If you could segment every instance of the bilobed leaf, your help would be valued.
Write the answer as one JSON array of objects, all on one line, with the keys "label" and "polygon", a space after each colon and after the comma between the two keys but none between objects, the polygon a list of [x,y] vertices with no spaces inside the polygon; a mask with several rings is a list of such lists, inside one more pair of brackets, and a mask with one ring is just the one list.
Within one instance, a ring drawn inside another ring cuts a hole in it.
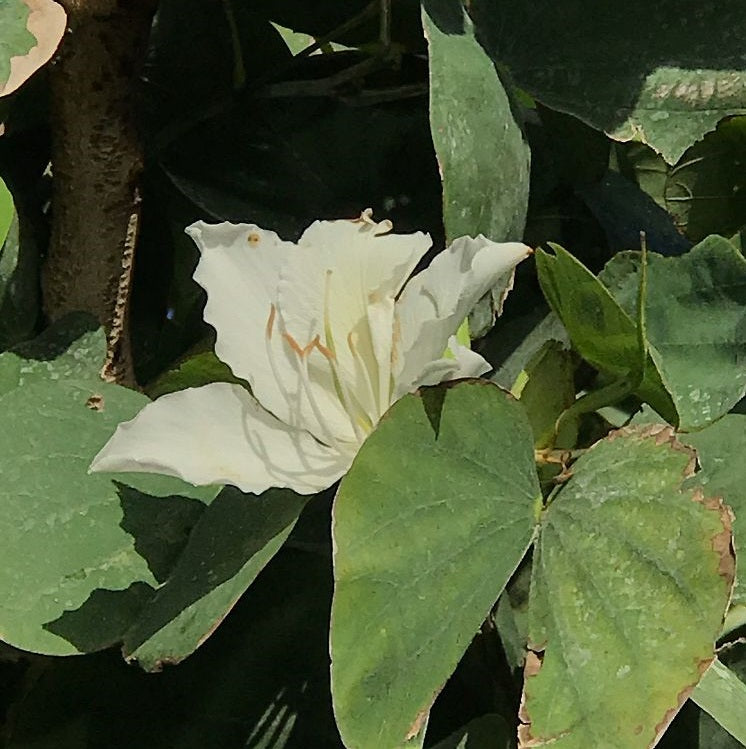
[{"label": "bilobed leaf", "polygon": [[574,464],[572,477],[544,512],[535,549],[529,615],[530,656],[527,662],[522,711],[521,747],[550,743],[560,749],[602,746],[612,749],[632,749],[653,746],[714,658],[714,643],[720,631],[736,568],[731,543],[731,514],[718,499],[706,498],[699,488],[682,490],[682,482],[694,467],[694,453],[676,442],[669,427],[656,426],[622,430],[598,443]]},{"label": "bilobed leaf", "polygon": [[447,243],[462,235],[476,236],[481,233],[494,241],[521,240],[523,233],[528,201],[530,152],[511,110],[511,104],[493,63],[475,39],[473,25],[459,0],[429,0],[423,4],[423,24],[429,47],[430,97],[430,125],[443,183],[444,220]]},{"label": "bilobed leaf", "polygon": [[[746,261],[727,239],[713,235],[702,241],[685,255],[669,258],[650,253],[648,257],[648,292],[646,300],[647,323],[646,328],[650,355],[676,408],[679,428],[685,431],[702,428],[729,411],[746,393],[746,328],[743,324],[743,313],[746,302]],[[603,271],[602,278],[623,308],[631,309],[638,280],[639,254],[624,253],[613,258]]]},{"label": "bilobed leaf", "polygon": [[743,40],[746,28],[741,0],[729,0],[704,6],[699,0],[661,0],[653,4],[640,0],[621,4],[607,1],[596,3],[590,13],[584,0],[568,0],[564,2],[501,3],[496,0],[471,0],[468,6],[479,38],[495,61],[507,67],[518,85],[547,106],[574,115],[620,141],[638,140],[649,144],[670,163],[676,163],[683,153],[728,114],[746,114],[746,86],[744,79]]},{"label": "bilobed leaf", "polygon": [[[103,383],[95,389],[87,383],[49,380],[14,389],[0,398],[4,426],[0,434],[0,452],[3,478],[0,529],[3,539],[0,570],[0,636],[14,646],[36,652],[60,655],[78,652],[69,642],[43,629],[43,625],[57,618],[64,610],[78,608],[94,589],[123,590],[134,582],[156,583],[144,559],[137,554],[132,538],[119,526],[122,514],[116,487],[107,477],[86,475],[91,459],[120,421],[131,417],[146,402],[142,395]],[[104,408],[99,411],[86,406],[93,396],[100,398]]]},{"label": "bilobed leaf", "polygon": [[331,624],[332,686],[337,723],[346,746],[395,749],[419,731],[435,698],[528,548],[534,530],[540,494],[534,462],[531,430],[519,403],[491,383],[467,381],[408,395],[394,405],[365,442],[339,488],[333,511],[335,586]]},{"label": "bilobed leaf", "polygon": [[66,15],[61,5],[51,0],[5,0],[0,5],[0,27],[3,31],[0,41],[0,96],[11,93],[24,83],[32,74],[49,60],[56,49],[64,33],[66,24]]},{"label": "bilobed leaf", "polygon": [[[52,328],[42,341],[25,347],[27,351],[49,358],[27,359],[13,352],[0,355],[0,472],[3,476],[0,507],[0,530],[3,540],[0,558],[0,638],[19,648],[58,656],[79,652],[83,649],[48,625],[82,606],[96,590],[122,593],[109,612],[124,627],[137,609],[147,588],[158,581],[137,547],[137,541],[125,528],[121,488],[105,476],[86,473],[93,457],[121,421],[131,418],[148,400],[139,393],[103,382],[97,376],[106,348],[102,332],[83,334],[80,346],[73,345],[61,356],[53,344],[60,331]],[[99,621],[99,632],[91,631],[88,621],[75,623],[76,640],[107,645],[121,633],[112,631],[111,622]],[[138,484],[161,496],[184,484],[160,477],[138,477]],[[191,489],[192,496],[203,497],[205,490]],[[136,597],[123,593],[134,586]]]}]

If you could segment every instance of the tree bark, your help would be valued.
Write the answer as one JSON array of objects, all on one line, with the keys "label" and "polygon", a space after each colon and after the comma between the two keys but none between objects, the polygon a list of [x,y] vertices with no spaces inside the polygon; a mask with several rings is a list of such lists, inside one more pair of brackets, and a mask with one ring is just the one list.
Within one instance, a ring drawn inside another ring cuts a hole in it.
[{"label": "tree bark", "polygon": [[135,124],[134,91],[155,7],[155,0],[61,0],[68,14],[68,29],[50,73],[51,97],[53,196],[50,245],[42,277],[44,312],[52,322],[70,311],[81,310],[93,314],[106,329],[108,343],[104,377],[125,384],[135,384],[127,328],[127,307],[139,216],[138,182],[143,168],[143,155]]}]

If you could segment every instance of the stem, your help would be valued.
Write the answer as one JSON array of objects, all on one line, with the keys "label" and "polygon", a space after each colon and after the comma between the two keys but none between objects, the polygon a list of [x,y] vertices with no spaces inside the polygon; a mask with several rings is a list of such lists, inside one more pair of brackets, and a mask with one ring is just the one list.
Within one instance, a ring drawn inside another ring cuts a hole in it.
[{"label": "stem", "polygon": [[50,72],[51,97],[53,191],[53,214],[50,244],[42,279],[44,313],[53,321],[74,310],[85,311],[95,316],[107,331],[108,347],[104,375],[123,384],[135,384],[127,328],[128,298],[139,216],[138,182],[143,168],[142,152],[135,128],[133,90],[156,5],[154,0],[132,0],[124,4],[111,0],[63,0],[70,27]]},{"label": "stem", "polygon": [[379,38],[381,45],[384,49],[388,49],[391,44],[391,0],[380,0],[380,15]]}]

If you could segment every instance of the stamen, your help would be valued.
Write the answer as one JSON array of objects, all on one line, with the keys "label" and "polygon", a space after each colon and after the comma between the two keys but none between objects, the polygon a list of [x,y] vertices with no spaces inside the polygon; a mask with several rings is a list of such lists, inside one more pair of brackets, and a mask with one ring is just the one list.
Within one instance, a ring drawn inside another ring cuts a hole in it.
[{"label": "stamen", "polygon": [[283,337],[297,355],[302,358],[304,355],[305,349],[301,347],[293,337],[287,332],[283,332],[282,335]]},{"label": "stamen", "polygon": [[345,388],[343,382],[339,376],[335,358],[330,349],[320,343],[318,334],[312,343],[327,360],[331,369],[335,390],[342,406],[349,418],[352,427],[358,440],[362,441],[372,428],[370,420],[365,413],[364,409],[354,395]]},{"label": "stamen", "polygon": [[270,313],[267,322],[265,332],[266,338],[271,341],[276,313],[276,309],[274,304],[270,304]]},{"label": "stamen", "polygon": [[[308,357],[303,353],[300,357],[302,375],[301,380],[307,398],[315,417],[327,440],[329,445],[340,451],[341,451],[341,445],[329,429],[313,394],[310,381],[310,376],[308,370]],[[310,351],[313,347],[313,341],[307,348],[300,351]]]},{"label": "stamen", "polygon": [[[356,348],[354,340],[354,332],[351,330],[347,337],[347,343],[353,358],[358,376],[362,375],[362,378],[366,385],[372,403],[376,406],[378,405],[375,388],[370,373],[363,360]],[[369,427],[368,431],[372,430],[373,422],[366,410],[362,409],[365,414],[365,422]],[[380,416],[379,412],[376,416]]]},{"label": "stamen", "polygon": [[348,415],[353,429],[357,438],[362,441],[372,428],[371,420],[363,406],[346,385],[339,373],[335,345],[331,323],[330,305],[331,291],[331,279],[332,273],[331,269],[327,269],[325,277],[324,300],[324,333],[326,341],[326,347],[318,341],[317,348],[325,357],[329,363],[332,374],[335,391],[345,411]]},{"label": "stamen", "polygon": [[[277,311],[274,304],[269,304],[269,316],[267,319],[267,327],[265,328],[264,345],[272,374],[286,401],[290,404],[290,394],[284,384],[284,382],[280,377],[280,371],[275,358],[275,354],[272,348],[272,334],[274,330]],[[298,426],[298,419],[294,417],[291,426]],[[287,416],[293,418],[293,412],[291,408]]]}]

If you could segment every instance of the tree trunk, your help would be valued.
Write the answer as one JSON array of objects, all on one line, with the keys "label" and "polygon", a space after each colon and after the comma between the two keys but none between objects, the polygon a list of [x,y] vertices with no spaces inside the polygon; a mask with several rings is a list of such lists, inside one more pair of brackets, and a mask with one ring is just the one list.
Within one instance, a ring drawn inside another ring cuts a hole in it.
[{"label": "tree trunk", "polygon": [[93,314],[106,329],[108,342],[104,376],[124,384],[135,384],[126,319],[139,212],[138,182],[143,168],[143,156],[135,126],[134,91],[155,7],[155,0],[62,0],[68,15],[68,29],[50,73],[53,133],[52,152],[53,190],[51,239],[42,279],[45,313],[52,322],[70,311],[81,310]]}]

